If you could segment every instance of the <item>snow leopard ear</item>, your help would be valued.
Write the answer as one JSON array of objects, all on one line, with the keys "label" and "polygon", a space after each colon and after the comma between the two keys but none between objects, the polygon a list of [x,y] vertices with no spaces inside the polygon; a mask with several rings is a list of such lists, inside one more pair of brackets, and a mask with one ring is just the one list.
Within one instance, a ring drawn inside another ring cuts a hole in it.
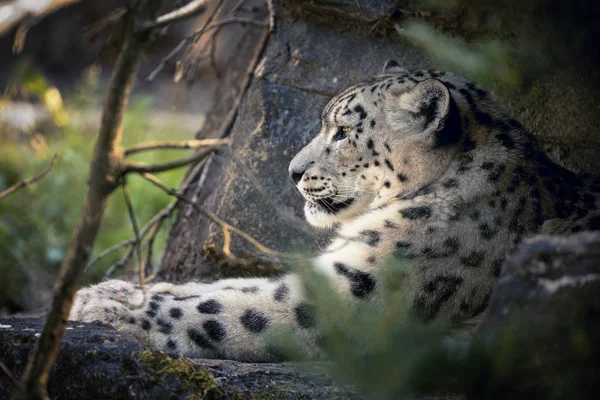
[{"label": "snow leopard ear", "polygon": [[446,117],[450,109],[450,102],[451,96],[447,87],[440,81],[436,79],[427,79],[418,83],[408,92],[401,96],[401,102],[405,104],[406,108],[415,112],[416,116],[425,118],[424,123],[427,125],[439,123],[442,119]]},{"label": "snow leopard ear", "polygon": [[393,60],[388,60],[385,64],[382,70],[382,74],[390,74],[395,73],[406,72],[406,69],[402,68],[397,61]]},{"label": "snow leopard ear", "polygon": [[426,132],[432,132],[435,139],[435,147],[442,147],[456,143],[460,138],[462,129],[459,110],[449,90],[444,83],[436,79],[427,79],[416,84],[411,90],[400,95],[400,104],[403,109],[409,113],[413,122],[412,124],[415,131]]}]

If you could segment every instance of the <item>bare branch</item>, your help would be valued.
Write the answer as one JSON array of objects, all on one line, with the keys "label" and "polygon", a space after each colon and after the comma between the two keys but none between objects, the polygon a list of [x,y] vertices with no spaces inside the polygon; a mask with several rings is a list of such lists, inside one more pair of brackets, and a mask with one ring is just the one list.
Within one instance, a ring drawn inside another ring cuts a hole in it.
[{"label": "bare branch", "polygon": [[227,139],[205,139],[201,140],[177,141],[154,142],[138,144],[124,150],[124,155],[126,156],[145,151],[149,151],[163,149],[195,149],[208,146],[218,146],[231,143],[231,141]]},{"label": "bare branch", "polygon": [[9,196],[19,190],[24,188],[29,185],[37,182],[44,178],[50,171],[54,166],[59,156],[59,153],[56,153],[51,161],[49,166],[43,171],[39,174],[29,179],[21,181],[15,185],[1,192],[0,193],[0,200],[5,197]]},{"label": "bare branch", "polygon": [[[175,198],[170,204],[159,212],[141,229],[140,236],[142,240],[154,226],[169,218],[178,204],[180,199]],[[105,274],[105,278],[109,278],[116,270],[125,267],[133,255],[134,251],[132,246],[119,262],[110,267]],[[181,190],[185,191],[196,175],[197,175],[204,165],[204,160],[192,168],[184,180],[181,186]],[[134,244],[135,239],[130,239],[130,240],[122,242],[112,247],[111,250],[120,245],[115,251],[128,245],[126,243]],[[109,254],[108,249],[107,250],[97,257],[99,259],[103,256]]]},{"label": "bare branch", "polygon": [[146,245],[146,261],[143,267],[146,273],[151,273],[153,265],[152,261],[154,245],[155,240],[163,224],[164,220],[170,216],[165,215],[165,217],[160,219],[153,228],[149,238]]},{"label": "bare branch", "polygon": [[150,74],[145,80],[148,82],[152,81],[156,76],[167,64],[170,61],[186,46],[190,46],[198,41],[202,35],[209,31],[220,27],[226,25],[239,23],[240,24],[246,24],[258,26],[268,26],[267,22],[255,20],[256,19],[237,17],[233,17],[220,21],[216,22],[210,25],[208,25],[196,31],[181,41],[167,56],[163,58],[159,64]]},{"label": "bare branch", "polygon": [[11,371],[5,364],[0,361],[0,370],[1,370],[6,374],[13,384],[18,384],[18,382],[14,375]]},{"label": "bare branch", "polygon": [[86,265],[88,261],[110,195],[119,185],[121,171],[114,167],[122,162],[122,154],[120,150],[124,113],[144,50],[150,39],[150,34],[134,34],[132,25],[128,25],[125,31],[125,37],[108,87],[103,109],[101,122],[90,165],[90,172],[88,190],[82,212],[76,226],[69,249],[63,261],[57,283],[54,289],[53,299],[40,336],[22,377],[20,385],[13,391],[12,399],[47,399],[46,384],[58,353],[59,345],[64,334],[69,314]]},{"label": "bare branch", "polygon": [[86,267],[86,271],[91,268],[94,267],[97,262],[108,255],[121,249],[125,247],[131,246],[135,244],[135,239],[131,239],[129,240],[123,241],[103,251],[90,261]]},{"label": "bare branch", "polygon": [[[111,278],[115,271],[122,269],[127,265],[133,256],[135,251],[135,247],[131,246],[127,253],[116,263],[111,266],[106,272],[104,276],[106,278]],[[135,239],[133,239],[133,240],[135,244]]]},{"label": "bare branch", "polygon": [[141,247],[141,241],[140,232],[132,202],[128,187],[126,182],[126,178],[124,176],[122,186],[123,197],[127,207],[129,217],[131,222],[135,237],[135,242],[134,246],[137,254],[139,269],[139,278],[141,287],[144,294],[146,293],[145,278],[145,272],[143,264],[143,259]]},{"label": "bare branch", "polygon": [[274,6],[272,0],[265,0],[269,13],[269,32],[274,32],[276,28],[275,21],[275,11]]},{"label": "bare branch", "polygon": [[[268,40],[273,31],[270,26],[263,36],[262,36],[255,54],[250,62],[241,85],[239,93],[233,105],[231,110],[227,116],[225,121],[222,125],[218,137],[223,138],[228,137],[238,114],[239,108],[247,90],[249,87],[255,75],[255,71],[267,46]],[[271,6],[269,9],[270,17],[273,12]]]},{"label": "bare branch", "polygon": [[125,174],[133,172],[142,174],[143,173],[158,173],[167,171],[178,168],[204,160],[213,150],[220,146],[211,146],[207,149],[199,152],[189,157],[160,164],[151,165],[137,162],[125,162],[123,166],[123,173]]},{"label": "bare branch", "polygon": [[158,17],[155,21],[146,23],[141,26],[140,30],[149,30],[158,29],[175,22],[192,17],[206,10],[206,5],[210,0],[194,0],[180,8]]},{"label": "bare branch", "polygon": [[[133,246],[137,240],[134,238],[121,242],[102,252],[86,267],[89,268],[96,264],[99,260],[107,255],[124,247],[132,246],[124,256],[116,263],[109,268],[105,274],[105,277],[110,277],[117,270],[127,265],[134,253],[135,249]],[[177,201],[173,201],[166,207],[160,211],[149,221],[144,226],[140,231],[140,240],[143,240],[153,227],[170,215],[176,206]]]},{"label": "bare branch", "polygon": [[[188,49],[186,49],[185,54],[192,46],[196,42],[192,40],[192,36],[188,36],[188,37],[180,42],[167,56],[163,58],[159,64],[150,74],[146,79],[146,82],[151,82],[156,76],[167,64],[171,60],[187,45]],[[219,0],[219,3],[214,9],[207,19],[202,29],[206,28],[212,22],[214,18],[221,10],[224,4],[224,0]]]},{"label": "bare branch", "polygon": [[174,196],[178,199],[190,205],[195,209],[219,225],[222,229],[231,231],[244,239],[261,252],[265,254],[277,257],[286,257],[286,254],[269,248],[263,245],[250,235],[231,225],[224,221],[207,209],[193,202],[176,190],[168,187],[156,177],[147,173],[141,174],[141,176],[168,194]]}]

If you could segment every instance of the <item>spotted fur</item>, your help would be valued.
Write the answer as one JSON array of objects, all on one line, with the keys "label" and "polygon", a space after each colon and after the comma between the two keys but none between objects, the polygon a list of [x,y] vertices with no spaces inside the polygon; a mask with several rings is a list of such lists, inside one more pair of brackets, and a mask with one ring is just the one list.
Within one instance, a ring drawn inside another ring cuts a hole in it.
[{"label": "spotted fur", "polygon": [[[467,319],[483,312],[509,247],[534,234],[600,229],[599,193],[600,179],[578,176],[552,163],[540,150],[535,140],[519,123],[504,112],[490,93],[464,78],[435,70],[405,72],[395,63],[387,63],[384,73],[350,88],[333,98],[323,111],[321,131],[290,163],[290,176],[307,202],[304,210],[308,221],[315,226],[336,229],[337,237],[313,262],[315,269],[331,279],[334,287],[348,302],[376,302],[383,286],[381,264],[391,258],[407,259],[410,269],[406,293],[416,314],[427,320],[438,318]],[[317,355],[319,336],[311,305],[305,300],[298,277],[292,274],[276,279],[228,279],[211,284],[195,283],[180,285],[162,283],[151,286],[145,304],[139,287],[127,282],[111,281],[80,290],[70,318],[86,321],[102,320],[149,343],[154,348],[192,356],[229,358],[252,361],[267,361],[277,359],[265,345],[265,334],[275,325],[292,325],[304,343],[307,355]]]}]

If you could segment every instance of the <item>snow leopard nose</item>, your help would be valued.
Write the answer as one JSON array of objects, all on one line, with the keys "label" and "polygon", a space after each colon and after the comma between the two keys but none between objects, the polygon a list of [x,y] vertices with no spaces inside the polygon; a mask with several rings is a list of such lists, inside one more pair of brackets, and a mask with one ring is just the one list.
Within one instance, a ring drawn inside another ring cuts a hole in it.
[{"label": "snow leopard nose", "polygon": [[296,170],[292,168],[290,168],[288,172],[290,177],[296,186],[299,183],[303,176],[306,170]]}]

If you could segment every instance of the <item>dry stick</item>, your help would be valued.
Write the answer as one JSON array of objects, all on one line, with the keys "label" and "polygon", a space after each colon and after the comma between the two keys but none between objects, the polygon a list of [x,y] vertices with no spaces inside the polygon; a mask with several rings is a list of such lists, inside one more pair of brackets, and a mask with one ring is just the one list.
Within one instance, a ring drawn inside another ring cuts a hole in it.
[{"label": "dry stick", "polygon": [[[209,59],[211,67],[214,71],[218,79],[220,80],[221,74],[217,66],[216,61],[216,40],[224,24],[215,30],[211,36],[211,42],[209,48]],[[247,0],[240,0],[234,5],[228,15],[234,16],[239,10],[243,4]],[[184,56],[185,57],[191,48],[192,47],[188,47]],[[199,36],[194,42],[195,43],[199,40]]]},{"label": "dry stick", "polygon": [[[105,274],[105,278],[109,277],[118,269],[122,268],[127,265],[135,250],[133,246],[136,240],[134,239],[130,239],[119,243],[106,250],[101,253],[89,264],[87,268],[91,267],[95,264],[102,258],[111,253],[118,250],[123,247],[132,246],[124,256],[116,263],[109,268]],[[169,215],[175,207],[176,202],[171,202],[170,204],[155,215],[140,231],[140,240],[142,240],[154,226]]]},{"label": "dry stick", "polygon": [[226,144],[230,144],[232,141],[225,139],[205,139],[201,140],[175,141],[154,142],[137,144],[124,150],[124,155],[126,156],[140,152],[164,149],[195,149],[208,146],[213,146]]},{"label": "dry stick", "polygon": [[210,148],[203,151],[201,151],[189,157],[173,161],[160,164],[148,164],[133,162],[125,162],[122,167],[122,173],[125,174],[133,172],[142,174],[143,173],[159,173],[182,167],[193,163],[201,161],[207,157],[213,150],[219,147],[217,144],[212,146],[206,146]]},{"label": "dry stick", "polygon": [[[221,25],[215,29],[211,36],[209,48],[209,57],[210,65],[219,80],[221,79],[221,73],[218,68],[216,61],[217,39],[219,35],[222,30],[226,25]],[[236,14],[242,7],[246,0],[239,0],[232,8],[229,14],[232,16]]]},{"label": "dry stick", "polygon": [[170,195],[174,196],[180,200],[190,205],[195,209],[203,214],[224,229],[231,231],[244,239],[254,246],[256,249],[265,254],[277,257],[287,257],[287,254],[269,248],[263,245],[250,235],[231,225],[221,219],[212,212],[193,202],[176,190],[168,187],[156,177],[147,173],[141,174],[141,176]]},{"label": "dry stick", "polygon": [[11,371],[5,364],[0,361],[0,370],[2,370],[8,377],[15,386],[16,384],[17,386],[18,382],[14,375]]},{"label": "dry stick", "polygon": [[158,17],[155,21],[149,22],[142,24],[141,30],[156,30],[174,22],[194,16],[204,11],[209,0],[193,0],[193,1],[182,7],[173,11]]},{"label": "dry stick", "polygon": [[[265,0],[269,13],[269,20],[268,29],[261,38],[258,48],[250,62],[241,85],[239,93],[234,102],[232,108],[221,127],[218,137],[223,138],[228,137],[232,129],[238,114],[241,103],[254,77],[256,68],[267,46],[269,37],[275,30],[275,11],[271,0]],[[168,193],[189,204],[195,209],[219,224],[223,231],[224,235],[224,251],[227,252],[230,243],[229,230],[237,234],[249,242],[256,248],[266,254],[275,255],[282,258],[291,256],[285,253],[274,251],[262,245],[251,236],[222,220],[208,210],[191,201],[173,189],[167,187],[157,178],[145,173],[141,175],[152,183]],[[219,23],[206,28],[217,27]],[[196,176],[190,173],[189,176]],[[242,1],[237,4],[241,5]],[[220,22],[226,22],[226,20]]]},{"label": "dry stick", "polygon": [[[154,226],[160,221],[170,217],[172,213],[179,201],[178,199],[174,199],[169,205],[160,211],[141,229],[140,234],[142,240]],[[134,250],[132,246],[121,260],[110,267],[105,274],[105,278],[109,278],[117,269],[122,268],[127,264],[133,255]],[[122,242],[104,251],[93,260],[94,264],[103,257],[121,248],[134,243],[136,239],[132,239]],[[204,164],[205,160],[203,160],[192,168],[182,184],[182,190],[186,189],[192,181],[194,176],[198,173]],[[88,268],[92,266],[88,264]]]},{"label": "dry stick", "polygon": [[[190,46],[194,44],[187,40],[182,40],[167,56],[163,58],[159,64],[150,74],[146,79],[146,82],[151,82],[156,76],[167,64],[171,59],[175,57],[186,44]],[[209,25],[217,14],[219,13],[223,6],[225,0],[219,0],[219,2],[212,12],[208,17],[203,27],[204,28]],[[187,53],[187,49],[185,53]]]},{"label": "dry stick", "polygon": [[187,45],[190,45],[197,42],[200,37],[205,33],[221,26],[236,23],[242,23],[260,26],[266,26],[265,22],[247,18],[242,18],[232,17],[221,21],[216,22],[193,33],[181,41],[159,64],[150,74],[145,80],[149,82],[153,80],[156,76],[166,65],[170,60],[176,56],[181,49]]},{"label": "dry stick", "polygon": [[[269,24],[269,28],[261,38],[258,48],[247,69],[238,95],[231,110],[222,126],[219,136],[220,138],[224,138],[228,137],[232,129],[238,114],[241,103],[254,77],[256,68],[267,46],[269,36],[274,32],[274,25]],[[272,14],[272,5],[269,9],[269,13]],[[267,0],[267,4],[271,3]],[[269,21],[271,21],[271,17],[269,17]]]},{"label": "dry stick", "polygon": [[59,156],[59,153],[56,153],[51,161],[49,166],[43,171],[39,174],[29,179],[21,181],[13,186],[1,192],[0,193],[0,200],[5,197],[9,196],[19,190],[24,188],[29,185],[37,182],[44,178],[50,171],[54,166]]},{"label": "dry stick", "polygon": [[[112,277],[112,275],[115,271],[119,269],[123,269],[129,262],[133,256],[135,249],[136,248],[132,245],[128,251],[119,262],[116,263],[111,266],[106,272],[104,276],[105,279],[108,278]],[[135,244],[135,240],[133,240],[134,242]]]},{"label": "dry stick", "polygon": [[143,35],[135,35],[133,31],[133,21],[130,21],[123,44],[112,75],[103,109],[101,124],[90,167],[89,185],[85,203],[74,233],[70,247],[64,259],[55,289],[51,307],[31,358],[28,363],[20,386],[14,390],[12,398],[34,400],[48,399],[46,387],[51,369],[56,359],[61,338],[64,334],[70,310],[83,273],[88,261],[110,194],[118,187],[121,172],[118,166],[122,161],[120,147],[124,115],[128,100],[145,46],[149,41],[150,31]]},{"label": "dry stick", "polygon": [[146,249],[146,261],[144,265],[145,272],[152,274],[153,265],[152,262],[154,242],[164,222],[165,218],[161,218],[154,227],[147,242]]},{"label": "dry stick", "polygon": [[129,240],[123,241],[103,251],[90,261],[86,267],[85,271],[95,266],[97,262],[106,256],[125,247],[131,246],[135,244],[135,239],[131,239]]},{"label": "dry stick", "polygon": [[140,284],[142,288],[142,292],[146,295],[145,277],[145,273],[143,265],[143,259],[141,247],[141,243],[140,232],[139,228],[135,214],[130,194],[126,183],[126,179],[124,176],[122,186],[122,190],[124,198],[127,208],[131,224],[134,232],[135,238],[135,242],[134,246],[136,250],[137,254],[138,261],[139,267],[139,274]]},{"label": "dry stick", "polygon": [[270,33],[274,32],[276,28],[275,21],[275,11],[274,6],[272,0],[265,0],[269,13],[269,31]]},{"label": "dry stick", "polygon": [[[215,8],[213,13],[207,20],[203,28],[205,28],[211,24],[213,20],[222,10],[224,5],[224,1],[220,0],[218,5]],[[187,48],[184,52],[182,59],[183,60],[199,40],[201,36],[199,36],[193,40],[193,41]],[[213,66],[213,62],[212,55],[213,57],[214,44],[210,49],[210,57],[211,66]],[[229,15],[234,15],[237,11],[235,6]],[[218,31],[215,31],[212,36],[213,41]],[[215,72],[218,78],[220,73],[216,68]],[[202,49],[201,51],[198,53],[202,53]],[[197,60],[198,63],[201,60]],[[201,59],[203,57],[198,57]],[[246,0],[239,0],[244,1]]]},{"label": "dry stick", "polygon": [[267,202],[280,218],[290,223],[296,229],[308,234],[314,234],[313,229],[303,220],[287,212],[274,202],[265,189],[260,183],[258,179],[250,168],[246,167],[237,156],[232,156],[231,160],[232,160],[235,167],[246,176],[246,177],[252,184],[261,197]]}]

